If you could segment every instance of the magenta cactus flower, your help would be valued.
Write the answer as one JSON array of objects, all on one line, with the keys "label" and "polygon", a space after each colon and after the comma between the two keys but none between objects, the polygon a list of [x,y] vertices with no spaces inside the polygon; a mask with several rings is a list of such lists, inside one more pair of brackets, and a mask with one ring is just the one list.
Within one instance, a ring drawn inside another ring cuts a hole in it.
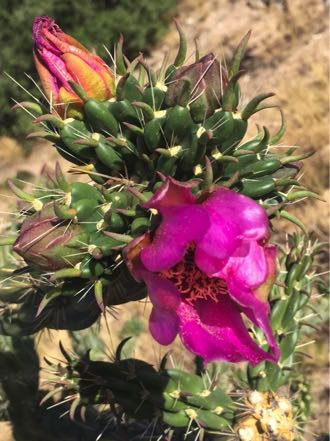
[{"label": "magenta cactus flower", "polygon": [[[267,299],[269,290],[275,278],[276,247],[267,243],[269,236],[269,224],[266,212],[254,200],[221,186],[197,199],[190,190],[193,184],[180,182],[168,177],[160,188],[144,207],[157,210],[161,216],[161,223],[153,234],[146,234],[134,240],[125,250],[126,261],[134,276],[146,284],[153,307],[149,323],[151,335],[161,344],[168,345],[179,334],[184,345],[192,352],[202,357],[207,362],[218,360],[233,362],[248,361],[254,365],[264,360],[275,362],[279,359],[279,350],[269,323],[269,305]],[[264,332],[270,351],[266,353],[251,337],[242,318],[242,313]]]},{"label": "magenta cactus flower", "polygon": [[[45,16],[34,18],[33,29],[33,36],[35,43],[34,55],[36,67],[46,94],[53,102],[57,110],[60,114],[67,110],[68,104],[74,103],[77,109],[82,103],[81,99],[75,94],[68,81],[73,81],[81,85],[81,86],[91,98],[95,98],[103,101],[109,99],[114,96],[114,76],[112,71],[100,57],[90,52],[74,38],[62,31],[52,18]],[[76,111],[72,105],[67,116],[75,116]]]}]

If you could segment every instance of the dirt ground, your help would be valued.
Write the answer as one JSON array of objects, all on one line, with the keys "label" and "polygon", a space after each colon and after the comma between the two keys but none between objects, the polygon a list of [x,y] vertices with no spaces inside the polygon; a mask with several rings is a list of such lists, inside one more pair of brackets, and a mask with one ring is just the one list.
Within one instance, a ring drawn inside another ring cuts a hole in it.
[{"label": "dirt ground", "polygon": [[[190,54],[193,61],[194,39],[197,39],[202,55],[212,51],[224,61],[229,58],[242,36],[251,28],[252,34],[244,67],[249,71],[241,83],[245,101],[258,92],[276,92],[273,102],[281,105],[286,115],[288,124],[287,132],[279,147],[300,146],[301,151],[315,150],[315,154],[306,164],[303,180],[306,186],[319,194],[325,201],[329,201],[328,177],[329,119],[329,73],[328,69],[329,49],[329,35],[327,2],[322,0],[288,0],[289,10],[285,13],[277,0],[269,8],[258,0],[180,0],[177,17],[190,42]],[[306,366],[310,374],[312,384],[313,410],[312,421],[305,430],[304,439],[308,441],[319,439],[317,434],[328,434],[328,409],[329,383],[326,329],[322,334],[313,336],[317,341],[317,349],[311,352],[313,359]],[[123,323],[128,323],[137,318],[143,322],[145,329],[136,341],[134,352],[136,356],[155,362],[159,361],[165,349],[151,342],[147,329],[148,305],[135,303],[119,309],[120,322],[109,314],[108,320],[111,330],[111,337],[103,331],[111,353],[123,334]],[[18,171],[37,173],[45,162],[51,163],[56,156],[48,145],[36,145],[29,157],[23,157],[21,149],[14,141],[7,138],[0,138],[0,167],[1,183]],[[316,200],[294,206],[294,211],[304,222],[310,232],[321,240],[328,240],[329,203]],[[151,63],[156,66],[160,65],[163,55],[167,52],[174,57],[178,38],[174,25],[156,49]],[[63,340],[66,336],[53,333],[40,338],[39,353],[49,353],[52,346],[52,355],[56,354],[59,337]],[[275,131],[279,123],[279,113],[272,109],[256,115],[255,121]],[[191,358],[177,342],[172,351],[173,362],[180,366],[190,366]],[[0,211],[8,212],[9,194],[2,185],[0,203]],[[6,435],[4,426],[0,426],[0,441],[10,441],[10,435]],[[287,231],[293,230],[293,226],[286,226]]]}]

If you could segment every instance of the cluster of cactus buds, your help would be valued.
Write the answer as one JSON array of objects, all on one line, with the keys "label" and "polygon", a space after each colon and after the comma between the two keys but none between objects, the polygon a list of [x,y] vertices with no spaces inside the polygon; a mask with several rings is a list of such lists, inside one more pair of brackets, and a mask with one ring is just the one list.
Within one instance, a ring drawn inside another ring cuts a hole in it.
[{"label": "cluster of cactus buds", "polygon": [[61,155],[75,165],[76,172],[87,173],[96,183],[105,184],[109,178],[127,176],[136,183],[147,185],[149,191],[153,191],[159,177],[156,172],[182,180],[197,179],[203,181],[204,185],[210,185],[214,182],[230,186],[234,189],[255,199],[262,199],[265,205],[278,205],[280,209],[287,203],[313,194],[305,190],[296,179],[302,165],[300,161],[311,154],[295,154],[295,149],[289,149],[285,154],[279,154],[273,149],[283,136],[287,124],[281,111],[282,123],[277,133],[271,135],[266,127],[260,128],[254,138],[244,141],[250,117],[263,109],[274,106],[263,103],[274,93],[259,94],[243,107],[240,98],[239,78],[245,73],[240,68],[249,37],[248,33],[238,46],[228,70],[223,68],[212,53],[202,57],[196,51],[196,61],[190,65],[185,65],[187,46],[183,32],[179,27],[180,45],[177,56],[173,64],[161,68],[159,72],[154,72],[142,56],[130,62],[122,55],[122,40],[118,44],[116,50],[116,90],[113,97],[100,99],[72,80],[68,80],[68,86],[83,103],[81,116],[67,118],[51,107],[48,114],[46,107],[35,103],[21,103],[18,107],[34,108],[37,117],[35,121],[44,130],[33,133],[29,137],[39,136],[52,141]]},{"label": "cluster of cactus buds", "polygon": [[[182,429],[184,439],[193,432],[194,439],[223,439],[236,435],[240,441],[293,440],[295,436],[291,403],[277,392],[294,374],[296,356],[302,356],[297,345],[302,327],[309,324],[303,317],[315,283],[313,259],[323,245],[308,241],[303,223],[285,209],[293,202],[317,195],[302,186],[299,179],[302,161],[312,153],[297,154],[294,147],[281,154],[276,147],[285,133],[286,125],[282,110],[280,128],[272,135],[266,127],[260,128],[252,139],[245,140],[251,116],[274,105],[264,104],[273,93],[260,94],[242,105],[239,81],[244,72],[240,67],[249,39],[248,33],[238,46],[228,69],[224,69],[212,53],[201,57],[196,49],[196,62],[186,65],[187,42],[179,25],[180,45],[174,62],[155,72],[141,56],[130,62],[122,53],[122,38],[116,46],[116,63],[112,70],[99,58],[63,32],[51,19],[43,17],[36,20],[34,27],[36,65],[49,102],[21,102],[14,107],[27,110],[41,129],[29,135],[30,139],[38,137],[52,142],[60,155],[71,163],[69,180],[57,163],[54,170],[47,166],[33,191],[22,188],[19,182],[10,181],[9,186],[19,200],[19,222],[0,243],[11,258],[0,266],[0,333],[15,337],[34,333],[44,328],[78,330],[90,327],[108,307],[147,297],[146,285],[158,285],[163,297],[153,299],[154,314],[163,314],[171,320],[175,333],[180,325],[175,310],[183,302],[195,302],[198,307],[211,293],[197,290],[190,299],[185,284],[178,263],[165,271],[147,271],[140,257],[144,241],[163,235],[166,214],[175,212],[176,204],[186,204],[194,212],[201,212],[210,195],[221,186],[254,199],[266,210],[270,220],[280,216],[296,224],[305,234],[292,236],[289,246],[279,255],[281,268],[270,295],[270,305],[257,290],[264,282],[269,289],[274,275],[260,250],[268,238],[268,219],[265,210],[250,209],[259,220],[247,219],[254,226],[246,229],[242,248],[237,244],[241,237],[237,224],[231,226],[235,243],[225,257],[229,261],[244,253],[262,261],[268,280],[254,280],[242,288],[241,295],[252,295],[264,313],[261,319],[243,301],[235,310],[240,321],[242,309],[247,310],[253,341],[244,326],[245,338],[254,349],[262,351],[262,361],[254,366],[248,365],[241,376],[247,390],[243,407],[249,414],[241,415],[239,409],[242,404],[228,396],[208,374],[196,375],[176,369],[167,369],[163,361],[159,370],[142,360],[121,358],[122,343],[113,362],[95,361],[88,356],[70,355],[60,346],[66,362],[61,367],[50,363],[59,373],[58,388],[73,400],[68,414],[73,418],[79,408],[83,417],[85,406],[107,405],[118,421],[153,420],[165,428],[164,440],[173,440]],[[183,264],[199,278],[195,283],[208,284],[216,279],[216,286],[229,304],[230,267],[219,276],[211,269],[223,259],[209,252],[205,258],[205,274],[186,255]],[[209,337],[216,326],[221,327],[212,317],[203,324]],[[269,358],[269,341],[282,352]],[[130,263],[122,249],[132,242]],[[220,208],[209,214],[225,223]],[[235,327],[226,333],[239,342]],[[55,388],[43,400],[53,399],[59,389]],[[186,311],[187,329],[195,324]],[[250,272],[258,272],[259,260]],[[72,180],[75,175],[83,175],[83,180]],[[272,329],[266,328],[269,314]],[[244,264],[237,272],[246,273]],[[271,250],[275,261],[276,247]],[[275,340],[269,339],[273,330]],[[220,234],[226,235],[217,224]]]}]

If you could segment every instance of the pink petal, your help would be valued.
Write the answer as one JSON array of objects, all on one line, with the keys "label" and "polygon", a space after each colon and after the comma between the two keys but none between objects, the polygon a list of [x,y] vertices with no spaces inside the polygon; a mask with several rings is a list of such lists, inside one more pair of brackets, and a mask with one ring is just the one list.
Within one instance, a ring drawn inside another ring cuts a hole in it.
[{"label": "pink petal", "polygon": [[274,245],[268,245],[264,247],[264,251],[268,269],[267,279],[256,289],[255,288],[255,293],[258,299],[265,302],[268,301],[268,294],[276,279],[276,267],[277,247]]},{"label": "pink petal", "polygon": [[217,303],[210,301],[199,301],[193,306],[186,303],[181,303],[177,311],[180,320],[179,333],[183,343],[190,351],[202,357],[207,362],[224,360],[230,362],[249,361],[253,366],[264,360],[273,360],[272,356],[261,349],[250,336],[241,317],[239,310],[229,296],[223,295]]},{"label": "pink petal", "polygon": [[269,222],[266,211],[256,202],[252,199],[229,189],[222,187],[214,192],[210,198],[204,203],[211,211],[214,210],[221,211],[225,210],[232,213],[231,219],[241,228],[241,237],[248,239],[263,239],[268,237]]},{"label": "pink petal", "polygon": [[67,70],[65,64],[61,58],[52,52],[48,50],[44,48],[38,52],[41,58],[45,65],[51,73],[57,80],[59,84],[64,85],[68,90],[72,90],[71,89],[68,82],[73,79]]},{"label": "pink petal", "polygon": [[192,205],[196,203],[196,199],[190,189],[197,184],[192,182],[188,183],[180,182],[170,177],[169,176],[166,180],[156,192],[152,198],[146,203],[142,207],[149,208],[153,208],[157,209],[162,214],[164,209],[182,205]]},{"label": "pink petal", "polygon": [[[242,310],[252,322],[262,330],[274,355],[274,360],[278,360],[279,356],[279,350],[278,345],[273,335],[269,320],[269,316],[270,310],[268,302],[268,295],[275,279],[276,271],[276,256],[277,252],[276,247],[271,245],[263,248],[257,245],[260,249],[254,254],[256,249],[252,245],[252,250],[246,258],[241,267],[232,265],[229,272],[227,266],[223,272],[227,272],[226,277],[229,295],[240,305]],[[260,259],[260,262],[253,262],[253,256],[255,260]],[[246,271],[246,277],[244,277],[244,271]],[[257,283],[258,276],[260,283]],[[265,272],[265,277],[261,276]]]},{"label": "pink petal", "polygon": [[151,244],[141,251],[141,260],[146,268],[151,271],[157,272],[165,270],[170,268],[182,260],[185,254],[188,245],[192,242],[197,242],[201,240],[209,226],[209,221],[208,216],[202,207],[195,205],[187,205],[171,208],[163,209],[162,221],[156,232]]},{"label": "pink petal", "polygon": [[47,97],[52,99],[53,101],[58,102],[59,88],[57,80],[51,73],[43,63],[38,52],[34,50],[34,59],[35,63],[42,85]]},{"label": "pink petal", "polygon": [[264,209],[251,199],[245,196],[223,187],[217,190],[204,202],[201,205],[207,212],[210,218],[210,228],[198,244],[199,248],[209,255],[223,261],[229,258],[229,257],[240,244],[242,239],[264,239],[268,237],[268,218]]},{"label": "pink petal", "polygon": [[157,308],[153,308],[150,317],[149,322],[149,326],[150,332],[154,338],[157,342],[163,345],[168,345],[173,342],[178,332],[179,325],[179,321],[177,316],[174,312],[164,309]]},{"label": "pink petal", "polygon": [[273,335],[269,320],[269,316],[270,310],[268,302],[264,302],[258,299],[256,295],[252,290],[242,289],[242,287],[237,286],[233,280],[227,280],[229,296],[240,305],[243,313],[257,326],[263,331],[269,345],[273,353],[273,361],[277,361],[279,357],[279,349],[276,341]]},{"label": "pink petal", "polygon": [[241,244],[230,257],[223,269],[219,272],[219,276],[227,280],[235,280],[235,284],[241,286],[251,289],[255,289],[266,281],[268,274],[268,265],[265,253],[265,248],[257,243],[256,241],[248,241],[244,240]]},{"label": "pink petal", "polygon": [[176,310],[179,305],[181,301],[181,297],[179,292],[175,286],[172,282],[156,274],[154,274],[148,271],[144,271],[141,275],[148,289],[149,299],[150,297],[151,302],[157,309]]},{"label": "pink petal", "polygon": [[256,308],[241,308],[244,314],[257,326],[262,330],[266,338],[273,355],[272,360],[276,362],[280,359],[280,350],[277,342],[273,334],[268,316],[269,316],[269,311],[268,304],[263,306],[259,304]]},{"label": "pink petal", "polygon": [[214,275],[218,274],[220,269],[223,267],[223,261],[206,253],[199,247],[197,247],[195,251],[194,260],[197,267],[209,277],[214,277]]}]

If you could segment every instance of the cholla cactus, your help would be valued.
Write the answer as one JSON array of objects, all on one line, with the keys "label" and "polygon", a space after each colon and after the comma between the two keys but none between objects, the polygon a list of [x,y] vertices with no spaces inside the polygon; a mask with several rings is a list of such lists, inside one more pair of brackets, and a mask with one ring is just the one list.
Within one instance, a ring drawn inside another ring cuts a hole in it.
[{"label": "cholla cactus", "polygon": [[[178,334],[186,348],[204,361],[202,376],[164,367],[164,362],[158,370],[140,359],[121,359],[121,344],[112,362],[94,360],[87,356],[70,355],[61,347],[65,362],[61,367],[52,365],[59,374],[61,391],[72,400],[69,414],[73,419],[79,407],[106,405],[116,423],[114,432],[141,420],[155,423],[159,440],[184,439],[221,439],[237,437],[241,440],[291,440],[295,437],[291,404],[277,389],[293,378],[297,343],[304,322],[303,311],[311,295],[313,282],[313,258],[320,248],[297,234],[283,255],[274,244],[271,235],[272,220],[277,216],[288,219],[304,230],[302,222],[287,211],[289,204],[315,194],[302,187],[298,179],[303,160],[312,154],[295,154],[295,148],[279,154],[275,148],[285,132],[284,116],[277,132],[271,135],[265,126],[253,138],[245,141],[250,116],[272,106],[264,103],[273,93],[260,94],[241,107],[239,80],[244,73],[240,68],[250,34],[242,39],[226,71],[212,53],[200,57],[197,51],[195,63],[185,65],[187,43],[179,25],[180,45],[174,62],[155,73],[142,56],[130,62],[122,53],[122,39],[116,46],[116,63],[112,68],[65,33],[48,16],[35,19],[33,30],[36,66],[49,101],[17,104],[36,116],[34,122],[43,129],[28,136],[49,139],[61,155],[72,164],[70,173],[87,176],[89,182],[68,180],[58,164],[53,171],[49,166],[43,170],[42,187],[29,192],[10,181],[10,187],[21,201],[21,222],[4,243],[12,245],[17,256],[9,271],[14,280],[4,294],[4,309],[1,319],[1,333],[17,336],[34,333],[43,328],[78,330],[90,327],[109,307],[149,297],[153,307],[149,322],[150,332],[160,344],[169,345]],[[245,390],[236,395],[236,378],[226,391],[219,388],[220,378],[211,376],[206,364],[213,361],[232,362],[249,361],[248,365],[237,372]],[[276,272],[276,259],[283,267]],[[45,401],[56,393],[56,389],[46,396]],[[242,406],[247,413],[242,416],[239,410]]]}]

